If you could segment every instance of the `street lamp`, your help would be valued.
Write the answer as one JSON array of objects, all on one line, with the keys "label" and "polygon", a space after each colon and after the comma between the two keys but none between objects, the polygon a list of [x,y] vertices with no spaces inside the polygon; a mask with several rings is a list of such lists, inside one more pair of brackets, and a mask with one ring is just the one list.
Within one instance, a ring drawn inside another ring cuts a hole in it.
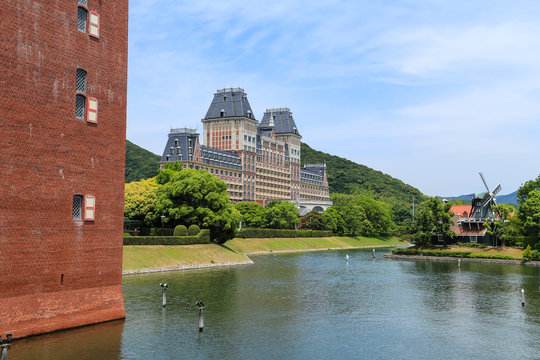
[{"label": "street lamp", "polygon": [[163,214],[161,217],[161,223],[162,227],[161,236],[163,236],[164,221],[165,217]]}]

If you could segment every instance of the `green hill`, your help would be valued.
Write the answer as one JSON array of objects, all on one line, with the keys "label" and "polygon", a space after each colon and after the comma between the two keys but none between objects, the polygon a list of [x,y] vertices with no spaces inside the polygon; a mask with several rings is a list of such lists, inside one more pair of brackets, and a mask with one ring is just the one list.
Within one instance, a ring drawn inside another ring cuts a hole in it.
[{"label": "green hill", "polygon": [[159,166],[160,156],[152,153],[132,143],[128,140],[126,140],[126,159],[125,182],[127,183],[156,176],[158,172]]},{"label": "green hill", "polygon": [[315,150],[303,142],[301,148],[302,165],[306,163],[325,163],[327,167],[327,175],[331,193],[352,194],[368,193],[381,200],[387,200],[394,199],[404,203],[411,203],[413,195],[417,201],[423,199],[424,195],[417,189],[401,181],[381,172],[340,157]]}]

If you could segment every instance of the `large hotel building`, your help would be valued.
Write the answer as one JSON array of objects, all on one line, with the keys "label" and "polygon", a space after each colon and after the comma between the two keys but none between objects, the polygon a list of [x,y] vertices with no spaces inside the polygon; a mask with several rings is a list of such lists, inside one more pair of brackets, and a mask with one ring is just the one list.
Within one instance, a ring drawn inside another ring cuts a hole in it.
[{"label": "large hotel building", "polygon": [[185,167],[207,170],[227,184],[229,196],[232,202],[249,201],[256,201],[264,205],[273,200],[311,200],[325,202],[329,202],[329,190],[326,174],[326,168],[324,164],[301,165],[301,137],[289,108],[266,109],[261,122],[257,121],[248,101],[246,93],[240,87],[217,90],[203,121],[203,137],[204,145],[200,144],[198,130],[184,128],[171,130],[161,160],[161,169],[168,163],[178,161]]}]

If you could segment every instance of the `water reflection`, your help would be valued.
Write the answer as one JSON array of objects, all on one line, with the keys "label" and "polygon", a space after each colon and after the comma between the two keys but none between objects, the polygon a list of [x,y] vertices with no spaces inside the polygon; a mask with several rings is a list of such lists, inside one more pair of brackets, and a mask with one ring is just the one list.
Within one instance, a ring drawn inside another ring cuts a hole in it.
[{"label": "water reflection", "polygon": [[[124,288],[127,320],[123,322],[107,324],[33,338],[17,342],[10,353],[10,359],[56,359],[60,358],[141,359],[207,358],[232,359],[308,359],[349,358],[390,359],[470,359],[534,358],[540,351],[540,346],[536,341],[540,336],[540,268],[505,265],[462,263],[459,269],[456,262],[425,262],[395,261],[382,258],[382,249],[373,261],[371,249],[366,251],[343,251],[254,257],[255,264],[250,266],[164,273],[124,277]],[[204,333],[198,333],[198,299],[206,303]],[[166,309],[161,306],[161,281],[169,284]],[[521,308],[520,289],[526,290],[526,306]],[[345,262],[346,252],[351,258]]]},{"label": "water reflection", "polygon": [[121,320],[89,326],[66,331],[61,331],[49,334],[19,340],[13,343],[12,347],[8,353],[8,359],[73,359],[84,360],[107,359],[122,359],[121,348],[122,334],[124,326],[124,321]]}]

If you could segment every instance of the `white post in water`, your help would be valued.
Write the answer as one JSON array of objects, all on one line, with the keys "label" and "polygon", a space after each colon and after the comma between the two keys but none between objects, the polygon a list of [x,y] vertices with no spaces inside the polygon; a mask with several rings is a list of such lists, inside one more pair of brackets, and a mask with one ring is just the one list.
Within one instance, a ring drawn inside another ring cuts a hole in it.
[{"label": "white post in water", "polygon": [[460,267],[461,261],[461,259],[458,259],[458,267]]},{"label": "white post in water", "polygon": [[199,312],[199,322],[198,326],[199,328],[199,332],[203,332],[204,324],[204,317],[203,312],[205,307],[203,301],[199,301],[195,304],[198,306]]},{"label": "white post in water", "polygon": [[345,259],[346,257],[346,262],[350,261],[349,260],[349,256],[347,253],[346,255]]},{"label": "white post in water", "polygon": [[375,249],[373,249],[373,253],[372,256],[374,260],[376,256],[375,253]]},{"label": "white post in water", "polygon": [[167,283],[160,283],[160,285],[162,288],[162,306],[165,307],[166,307],[166,291],[168,287]]},{"label": "white post in water", "polygon": [[522,306],[525,306],[525,294],[524,289],[521,289],[521,296],[522,302]]}]

